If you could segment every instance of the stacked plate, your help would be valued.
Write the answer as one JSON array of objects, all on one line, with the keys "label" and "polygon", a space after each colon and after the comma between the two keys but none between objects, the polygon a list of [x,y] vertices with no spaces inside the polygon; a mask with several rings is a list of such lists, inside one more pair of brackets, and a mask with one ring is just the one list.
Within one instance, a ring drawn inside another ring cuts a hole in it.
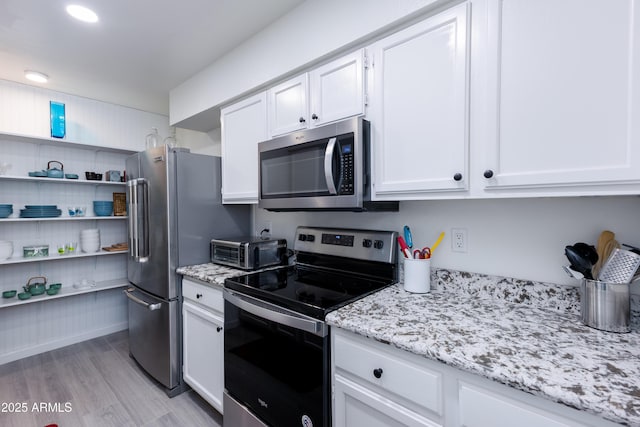
[{"label": "stacked plate", "polygon": [[7,259],[11,257],[13,253],[13,242],[11,241],[4,240],[0,240],[0,260],[3,260]]},{"label": "stacked plate", "polygon": [[56,205],[26,205],[25,208],[20,210],[20,218],[42,218],[57,217],[61,215],[62,211],[58,209]]},{"label": "stacked plate", "polygon": [[12,204],[0,204],[0,218],[6,218],[10,216],[13,212]]},{"label": "stacked plate", "polygon": [[86,253],[90,253],[97,252],[100,247],[100,234],[99,229],[87,229],[80,232],[80,246],[82,251]]}]

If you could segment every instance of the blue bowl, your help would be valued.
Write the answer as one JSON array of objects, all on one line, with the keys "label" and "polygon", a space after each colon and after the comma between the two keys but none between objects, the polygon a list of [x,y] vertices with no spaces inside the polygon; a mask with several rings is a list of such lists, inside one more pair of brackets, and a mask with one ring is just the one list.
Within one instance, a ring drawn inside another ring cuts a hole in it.
[{"label": "blue bowl", "polygon": [[93,206],[95,215],[98,216],[111,216],[113,211],[113,202],[111,201],[94,201]]}]

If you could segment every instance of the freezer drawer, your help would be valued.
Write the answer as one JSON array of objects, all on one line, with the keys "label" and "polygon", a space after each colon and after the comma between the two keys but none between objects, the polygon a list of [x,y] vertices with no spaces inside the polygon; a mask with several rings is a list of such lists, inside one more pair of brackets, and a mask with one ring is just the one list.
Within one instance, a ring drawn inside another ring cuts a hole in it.
[{"label": "freezer drawer", "polygon": [[181,307],[178,300],[166,301],[155,297],[131,285],[125,292],[128,299],[129,325],[129,343],[131,356],[153,377],[168,389],[172,389],[181,383],[181,338],[179,316]]}]

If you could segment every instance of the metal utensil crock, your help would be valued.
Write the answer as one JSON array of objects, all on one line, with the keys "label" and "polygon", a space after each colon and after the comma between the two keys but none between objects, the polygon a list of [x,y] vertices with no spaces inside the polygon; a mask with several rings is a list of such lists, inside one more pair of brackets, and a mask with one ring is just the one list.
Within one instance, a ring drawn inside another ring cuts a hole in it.
[{"label": "metal utensil crock", "polygon": [[581,284],[581,318],[583,323],[588,326],[605,331],[612,332],[630,332],[630,287],[628,283],[613,283],[595,280],[582,279]]}]

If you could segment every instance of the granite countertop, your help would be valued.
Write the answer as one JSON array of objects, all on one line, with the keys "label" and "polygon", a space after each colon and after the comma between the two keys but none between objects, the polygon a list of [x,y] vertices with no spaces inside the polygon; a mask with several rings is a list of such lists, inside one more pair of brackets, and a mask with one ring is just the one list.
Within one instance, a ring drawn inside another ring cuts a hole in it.
[{"label": "granite countertop", "polygon": [[[640,427],[640,327],[632,321],[632,332],[624,334],[604,332],[583,325],[579,316],[579,300],[577,288],[443,270],[432,272],[432,291],[424,295],[405,292],[400,284],[391,286],[329,314],[326,319],[328,324],[369,337],[396,347],[499,382],[530,393],[586,411],[615,422]],[[632,310],[637,302],[634,295]]]},{"label": "granite countertop", "polygon": [[225,279],[249,273],[250,272],[244,270],[210,263],[180,267],[176,269],[177,273],[187,277],[193,278],[212,285],[223,286]]}]

